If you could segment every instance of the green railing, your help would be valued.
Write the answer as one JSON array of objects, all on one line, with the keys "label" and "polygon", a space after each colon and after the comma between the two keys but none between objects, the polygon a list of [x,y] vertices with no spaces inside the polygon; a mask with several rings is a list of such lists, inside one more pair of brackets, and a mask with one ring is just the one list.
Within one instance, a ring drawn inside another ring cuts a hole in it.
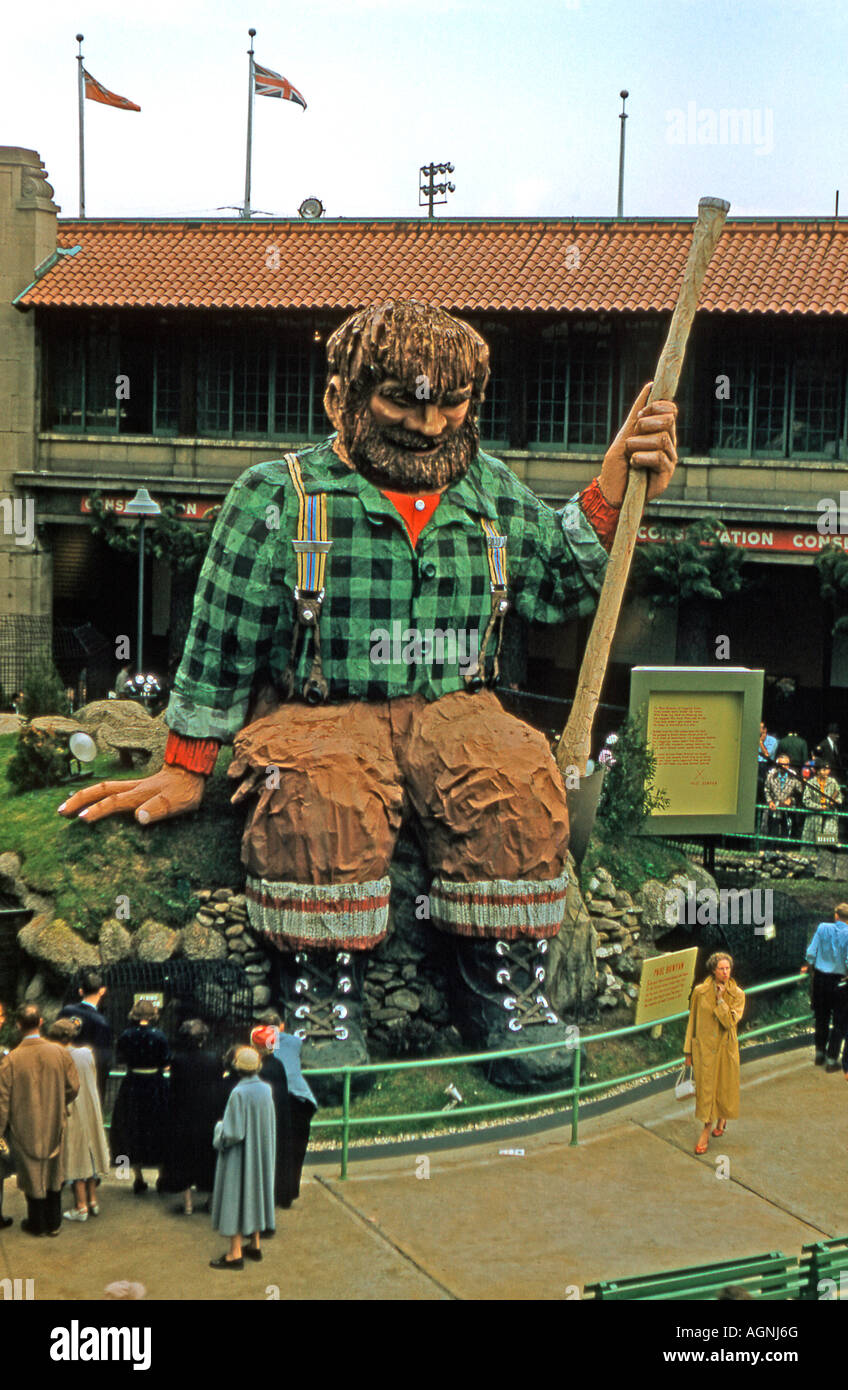
[{"label": "green railing", "polygon": [[758,803],[755,808],[754,828],[749,832],[724,832],[715,838],[723,843],[743,840],[753,842],[754,853],[762,847],[778,847],[799,853],[813,853],[819,848],[837,848],[838,844],[820,843],[814,840],[802,840],[803,826],[809,817],[837,821],[837,841],[843,837],[848,816],[848,812],[829,808],[825,810],[800,807],[788,808],[786,814],[792,819],[794,830],[791,835],[777,835],[762,831],[763,815],[769,812],[768,804]]},{"label": "green railing", "polygon": [[[571,1123],[571,1147],[578,1144],[579,1105],[581,1098],[628,1083],[655,1076],[680,1067],[681,1057],[607,1080],[585,1084],[581,1082],[581,1048],[616,1038],[637,1034],[688,1017],[688,1010],[640,1025],[632,1025],[588,1035],[578,1032],[571,1043],[558,1042],[493,1052],[456,1055],[437,1059],[426,1058],[408,1062],[377,1063],[340,1069],[322,1068],[309,1070],[306,1077],[329,1076],[343,1077],[342,1116],[312,1121],[312,1128],[341,1129],[341,1179],[347,1178],[351,1129],[358,1127],[379,1124],[408,1123],[445,1118],[447,1112],[441,1109],[389,1115],[351,1115],[351,1082],[353,1076],[391,1073],[426,1068],[432,1069],[484,1062],[572,1047],[574,1052],[573,1083],[566,1089],[501,1101],[459,1106],[449,1112],[452,1120],[474,1115],[490,1114],[528,1106],[543,1107],[557,1101],[570,1101]],[[783,1031],[809,1021],[813,1014],[808,1010],[802,1014],[741,1033],[741,1042]],[[808,976],[796,974],[751,987],[745,991],[747,996],[808,982]]]}]

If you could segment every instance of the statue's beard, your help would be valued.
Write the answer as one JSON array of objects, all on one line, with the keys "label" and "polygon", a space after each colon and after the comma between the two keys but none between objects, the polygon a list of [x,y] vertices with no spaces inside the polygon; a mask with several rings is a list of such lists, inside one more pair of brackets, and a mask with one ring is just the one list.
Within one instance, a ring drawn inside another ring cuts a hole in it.
[{"label": "statue's beard", "polygon": [[359,473],[377,486],[410,493],[433,492],[448,486],[465,476],[478,451],[479,432],[475,421],[468,417],[456,432],[440,436],[431,452],[420,452],[429,443],[423,435],[400,427],[383,429],[377,426],[367,407],[355,417],[350,432],[343,441],[352,464]]}]

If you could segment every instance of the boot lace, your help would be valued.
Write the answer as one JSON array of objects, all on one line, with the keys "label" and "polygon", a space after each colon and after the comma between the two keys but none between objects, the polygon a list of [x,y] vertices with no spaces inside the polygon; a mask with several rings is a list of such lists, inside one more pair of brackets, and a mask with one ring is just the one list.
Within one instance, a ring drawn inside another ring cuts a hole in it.
[{"label": "boot lace", "polygon": [[331,1038],[344,1042],[348,1037],[348,1029],[344,1022],[348,1017],[349,1009],[337,996],[349,995],[353,990],[353,979],[347,971],[351,964],[351,954],[345,951],[336,952],[333,966],[321,968],[317,965],[315,956],[302,951],[295,954],[295,961],[301,970],[294,984],[294,992],[302,1001],[294,1009],[295,1018],[300,1022],[293,1035],[305,1039]]},{"label": "boot lace", "polygon": [[[515,1033],[525,1027],[541,1023],[556,1024],[560,1021],[542,990],[546,975],[544,962],[548,947],[548,940],[524,938],[513,941],[496,940],[494,950],[502,962],[495,974],[496,982],[506,990],[502,1003],[505,1010],[510,1013],[508,1028]],[[523,988],[513,979],[514,974],[525,977],[528,981]]]}]

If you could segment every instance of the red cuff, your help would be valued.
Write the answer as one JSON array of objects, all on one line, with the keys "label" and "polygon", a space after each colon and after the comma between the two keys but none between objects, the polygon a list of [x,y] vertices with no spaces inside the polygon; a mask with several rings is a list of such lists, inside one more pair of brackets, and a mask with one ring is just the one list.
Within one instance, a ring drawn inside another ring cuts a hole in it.
[{"label": "red cuff", "polygon": [[580,494],[578,499],[585,516],[595,531],[601,543],[608,552],[611,548],[617,526],[621,508],[613,507],[604,497],[599,484],[599,479],[595,478],[589,486]]},{"label": "red cuff", "polygon": [[220,745],[217,739],[202,739],[180,735],[170,730],[163,759],[166,764],[179,766],[189,771],[207,776],[211,774],[214,769]]}]

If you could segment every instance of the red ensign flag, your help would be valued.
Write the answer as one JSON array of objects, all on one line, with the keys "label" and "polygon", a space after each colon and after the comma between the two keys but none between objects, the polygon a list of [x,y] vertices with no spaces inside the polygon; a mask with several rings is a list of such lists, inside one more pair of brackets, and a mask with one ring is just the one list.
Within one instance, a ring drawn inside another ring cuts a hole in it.
[{"label": "red ensign flag", "polygon": [[140,112],[141,108],[127,99],[111,92],[90,75],[87,71],[83,70],[85,86],[85,98],[125,110]]}]

